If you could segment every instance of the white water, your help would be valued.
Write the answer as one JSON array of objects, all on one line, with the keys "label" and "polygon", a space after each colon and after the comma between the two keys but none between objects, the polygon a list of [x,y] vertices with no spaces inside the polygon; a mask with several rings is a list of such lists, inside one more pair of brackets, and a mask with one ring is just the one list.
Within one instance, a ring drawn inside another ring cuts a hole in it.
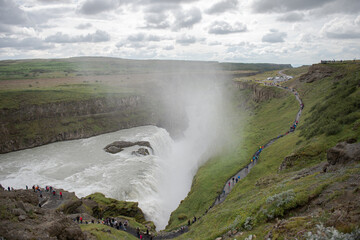
[{"label": "white water", "polygon": [[[173,142],[166,130],[152,126],[145,126],[102,135],[86,139],[55,143],[31,149],[0,155],[0,182],[4,187],[24,188],[27,184],[30,188],[34,183],[42,186],[49,185],[75,192],[77,196],[82,197],[95,192],[101,192],[107,196],[121,200],[138,201],[147,218],[154,221],[162,229],[167,223],[168,219],[161,219],[162,208],[159,196],[159,187],[163,177],[164,167],[169,156]],[[106,145],[116,140],[133,141],[149,141],[154,150],[154,155],[139,157],[132,155],[131,152],[140,148],[135,146],[127,149],[117,154],[106,153],[103,149]]]}]

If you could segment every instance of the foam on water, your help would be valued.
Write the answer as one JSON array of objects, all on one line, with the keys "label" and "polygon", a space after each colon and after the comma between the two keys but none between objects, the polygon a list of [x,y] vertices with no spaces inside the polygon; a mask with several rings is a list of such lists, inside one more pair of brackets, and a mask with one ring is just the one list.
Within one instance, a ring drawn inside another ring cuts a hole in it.
[{"label": "foam on water", "polygon": [[[0,181],[3,186],[11,186],[15,188],[25,188],[26,184],[30,187],[34,184],[39,184],[40,186],[51,185],[71,191],[75,191],[78,196],[82,197],[95,192],[101,192],[107,196],[121,200],[138,201],[147,218],[159,224],[162,205],[158,195],[161,178],[163,180],[164,164],[173,144],[172,140],[166,130],[152,126],[147,126],[120,131],[86,139],[55,143],[31,149],[1,155],[0,166]],[[154,150],[154,154],[147,156],[137,156],[130,154],[139,147],[134,146],[116,154],[106,153],[103,149],[106,145],[118,140],[133,141],[149,141]]]}]

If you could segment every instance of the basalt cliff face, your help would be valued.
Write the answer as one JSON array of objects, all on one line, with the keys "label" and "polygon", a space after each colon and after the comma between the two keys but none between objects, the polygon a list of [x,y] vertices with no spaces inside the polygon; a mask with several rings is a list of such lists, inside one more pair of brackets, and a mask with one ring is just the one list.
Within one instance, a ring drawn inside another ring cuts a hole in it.
[{"label": "basalt cliff face", "polygon": [[269,100],[273,98],[278,98],[283,96],[286,95],[286,91],[277,91],[279,90],[271,87],[268,87],[258,84],[251,82],[234,82],[235,86],[239,89],[248,89],[252,91],[252,100],[256,102],[260,102]]},{"label": "basalt cliff face", "polygon": [[177,116],[173,116],[165,119],[165,114],[160,112],[147,104],[146,100],[139,96],[129,96],[127,97],[120,97],[96,98],[79,101],[66,101],[49,103],[37,105],[24,105],[14,109],[0,108],[0,153],[4,153],[43,145],[54,142],[84,138],[128,128],[149,125],[154,125],[165,128],[171,133],[177,133],[183,130],[186,126],[182,123],[184,118],[184,111],[179,111]]}]

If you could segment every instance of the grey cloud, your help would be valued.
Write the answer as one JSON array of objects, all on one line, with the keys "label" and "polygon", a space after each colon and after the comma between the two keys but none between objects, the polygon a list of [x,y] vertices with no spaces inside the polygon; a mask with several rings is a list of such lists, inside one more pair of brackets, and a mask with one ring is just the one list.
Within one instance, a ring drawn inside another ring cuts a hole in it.
[{"label": "grey cloud", "polygon": [[170,46],[166,46],[162,49],[168,51],[175,49],[174,48],[174,46],[172,45],[168,45]]},{"label": "grey cloud", "polygon": [[287,22],[296,22],[304,20],[305,15],[303,13],[291,12],[292,13],[287,13],[283,15],[277,19],[278,21]]},{"label": "grey cloud", "polygon": [[174,29],[176,30],[184,28],[190,28],[195,24],[200,22],[202,18],[201,11],[197,8],[193,8],[187,11],[178,11],[175,13],[175,17],[176,19],[174,25]]},{"label": "grey cloud", "polygon": [[147,35],[143,33],[139,33],[137,34],[136,34],[128,36],[127,40],[131,42],[157,42],[161,41],[161,37],[156,35]]},{"label": "grey cloud", "polygon": [[83,24],[79,24],[79,25],[75,27],[78,29],[87,29],[92,27],[92,24],[90,23],[84,23]]},{"label": "grey cloud", "polygon": [[209,42],[208,44],[209,46],[213,46],[222,45],[222,43],[217,41],[212,41],[214,42]]},{"label": "grey cloud", "polygon": [[229,10],[233,10],[237,8],[238,4],[238,0],[224,0],[215,4],[209,8],[206,12],[206,13],[211,14],[217,14],[225,12]]},{"label": "grey cloud", "polygon": [[283,12],[299,10],[308,10],[318,8],[330,2],[337,1],[335,0],[283,0],[255,0],[252,5],[252,9],[256,12],[260,13],[271,12]]},{"label": "grey cloud", "polygon": [[196,42],[196,38],[193,36],[185,35],[184,35],[180,36],[180,37],[176,39],[176,43],[181,44],[179,45],[187,46]]},{"label": "grey cloud", "polygon": [[321,31],[326,37],[334,39],[359,39],[360,37],[360,15],[355,18],[355,19],[344,17],[340,18],[336,18],[331,21],[327,22],[323,27]]},{"label": "grey cloud", "polygon": [[28,19],[26,12],[25,12],[18,7],[14,1],[10,0],[0,0],[0,23],[5,24],[14,25],[18,25],[22,24],[27,23]]},{"label": "grey cloud", "polygon": [[8,26],[10,25],[0,24],[0,33],[6,33],[11,32],[11,28]]},{"label": "grey cloud", "polygon": [[36,0],[38,1],[45,4],[58,4],[69,3],[72,1],[70,0]]},{"label": "grey cloud", "polygon": [[44,43],[42,39],[36,38],[27,38],[20,40],[19,40],[16,38],[0,38],[0,48],[14,48],[27,49],[40,50],[52,48],[54,47],[53,45],[46,43]]},{"label": "grey cloud", "polygon": [[247,30],[247,28],[245,24],[238,22],[235,23],[234,26],[232,26],[228,23],[224,21],[214,21],[210,27],[208,32],[212,34],[229,34],[233,33],[246,32]]},{"label": "grey cloud", "polygon": [[160,14],[166,11],[176,9],[180,6],[178,2],[173,2],[175,3],[157,3],[149,5],[145,8],[145,12],[149,13],[153,13]]},{"label": "grey cloud", "polygon": [[284,32],[279,32],[276,30],[271,30],[271,32],[267,34],[262,37],[262,42],[274,43],[283,42],[284,42],[284,38],[288,35]]},{"label": "grey cloud", "polygon": [[33,24],[42,24],[46,23],[49,19],[61,18],[65,17],[67,13],[73,11],[73,8],[68,6],[47,6],[46,8],[36,9],[38,10],[28,11],[27,13]]},{"label": "grey cloud", "polygon": [[144,27],[147,28],[163,29],[171,27],[170,26],[170,24],[168,20],[167,21],[168,15],[163,13],[156,14],[152,13],[149,13],[145,15],[146,26]]},{"label": "grey cloud", "polygon": [[110,36],[107,32],[100,30],[98,30],[94,33],[85,35],[71,36],[67,34],[63,34],[59,32],[46,38],[45,41],[49,42],[60,43],[67,43],[86,42],[105,42],[110,40]]},{"label": "grey cloud", "polygon": [[332,1],[328,4],[321,8],[317,9],[312,12],[315,14],[326,15],[336,13],[355,14],[359,14],[360,10],[360,1],[358,0],[335,0],[337,1]]},{"label": "grey cloud", "polygon": [[106,11],[113,10],[119,7],[120,5],[120,1],[116,0],[86,0],[80,7],[80,12],[87,15],[93,15]]},{"label": "grey cloud", "polygon": [[339,39],[360,39],[360,32],[344,32],[340,33],[334,32],[327,32],[326,35],[328,38]]}]

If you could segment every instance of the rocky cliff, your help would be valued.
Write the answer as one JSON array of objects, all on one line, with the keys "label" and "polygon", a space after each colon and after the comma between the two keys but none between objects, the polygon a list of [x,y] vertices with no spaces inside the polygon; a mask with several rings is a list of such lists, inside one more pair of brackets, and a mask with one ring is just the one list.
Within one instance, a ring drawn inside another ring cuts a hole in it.
[{"label": "rocky cliff", "polygon": [[18,108],[6,108],[0,109],[0,153],[4,153],[39,146],[57,141],[70,140],[84,138],[128,128],[147,125],[154,125],[165,128],[171,133],[176,133],[184,129],[185,125],[179,122],[184,118],[184,111],[178,111],[177,115],[170,118],[166,117],[166,113],[162,112],[150,105],[147,100],[139,96],[129,96],[125,97],[110,97],[96,98],[78,101],[64,101],[35,105],[24,104]]},{"label": "rocky cliff", "polygon": [[286,91],[279,91],[279,89],[268,87],[252,82],[240,82],[240,81],[234,83],[237,88],[240,89],[248,89],[252,91],[252,100],[256,102],[260,102],[269,100],[273,98],[278,98],[283,96],[286,95]]}]

